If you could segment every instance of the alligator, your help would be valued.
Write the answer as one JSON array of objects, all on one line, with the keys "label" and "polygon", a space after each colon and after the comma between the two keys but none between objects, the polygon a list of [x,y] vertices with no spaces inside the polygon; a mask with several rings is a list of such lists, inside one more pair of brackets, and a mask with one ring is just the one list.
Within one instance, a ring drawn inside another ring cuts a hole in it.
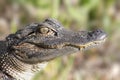
[{"label": "alligator", "polygon": [[15,33],[8,35],[5,39],[0,41],[0,80],[31,80],[31,79],[34,75],[36,73],[43,69],[47,64],[50,61],[60,56],[79,52],[85,50],[89,49],[98,45],[104,42],[106,42],[105,41],[107,37],[106,33],[102,30],[101,29],[97,29],[92,31],[77,31],[77,32],[70,30],[64,28],[61,23],[54,19],[49,18],[39,23],[32,23],[19,30]]}]

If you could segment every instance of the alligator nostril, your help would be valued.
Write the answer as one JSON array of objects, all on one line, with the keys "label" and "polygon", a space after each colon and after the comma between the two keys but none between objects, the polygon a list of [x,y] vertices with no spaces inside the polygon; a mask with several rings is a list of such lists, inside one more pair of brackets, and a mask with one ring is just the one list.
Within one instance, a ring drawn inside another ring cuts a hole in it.
[{"label": "alligator nostril", "polygon": [[107,36],[105,32],[100,29],[95,29],[97,30],[92,31],[92,37],[96,38],[98,40],[102,40],[106,38]]},{"label": "alligator nostril", "polygon": [[102,33],[104,31],[99,30],[95,30],[95,33],[98,34]]}]

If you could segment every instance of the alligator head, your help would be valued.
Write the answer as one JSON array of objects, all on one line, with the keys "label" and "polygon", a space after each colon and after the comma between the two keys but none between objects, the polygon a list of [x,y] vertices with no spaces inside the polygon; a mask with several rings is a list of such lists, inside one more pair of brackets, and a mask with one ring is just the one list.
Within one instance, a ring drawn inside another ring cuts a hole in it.
[{"label": "alligator head", "polygon": [[86,31],[72,32],[74,31],[67,30],[57,21],[53,19],[47,19],[41,23],[34,23],[27,26],[25,28],[18,31],[14,34],[10,35],[7,39],[9,40],[9,44],[12,45],[12,49],[15,50],[15,57],[20,60],[24,62],[31,63],[37,63],[41,62],[48,61],[57,57],[60,56],[68,54],[75,53],[81,50],[89,49],[89,48],[100,44],[105,41],[106,37],[106,35],[102,30]]},{"label": "alligator head", "polygon": [[[6,39],[7,43],[7,55],[3,55],[3,58],[0,59],[7,59],[3,61],[1,65],[3,65],[5,64],[7,65],[9,66],[7,69],[3,66],[2,67],[3,70],[5,70],[5,72],[14,78],[21,80],[30,80],[24,75],[28,75],[30,78],[29,74],[33,74],[39,70],[40,70],[43,62],[47,62],[59,56],[70,54],[78,52],[82,50],[88,49],[95,46],[100,44],[104,42],[106,38],[106,33],[101,30],[87,31],[82,31],[74,32],[70,30],[65,29],[59,22],[53,19],[46,19],[46,20],[40,23],[35,23],[28,25],[23,29],[19,30],[14,34],[9,35]],[[6,60],[7,62],[7,64],[6,64]]]}]

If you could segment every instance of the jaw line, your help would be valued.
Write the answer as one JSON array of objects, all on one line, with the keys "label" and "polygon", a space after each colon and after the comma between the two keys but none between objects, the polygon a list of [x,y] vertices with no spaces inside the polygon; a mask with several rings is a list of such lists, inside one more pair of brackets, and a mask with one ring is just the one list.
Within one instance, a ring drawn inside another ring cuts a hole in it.
[{"label": "jaw line", "polygon": [[[106,41],[106,37],[105,39],[96,41],[94,41],[82,44],[78,45],[80,44],[71,45],[73,44],[59,44],[59,45],[52,48],[48,48],[51,49],[61,49],[68,46],[71,47],[78,48],[79,50],[83,50],[89,47],[93,47],[92,46],[94,47],[100,45],[100,44],[105,42]],[[40,46],[39,45],[39,47],[40,47]],[[41,46],[41,48],[42,48],[42,47]]]},{"label": "jaw line", "polygon": [[88,49],[89,47],[93,48],[91,47],[95,48],[93,47],[98,46],[100,45],[106,41],[106,37],[105,39],[96,41],[89,42],[82,44],[73,44],[75,45],[71,44],[69,44],[65,46],[70,46],[76,48],[78,48],[79,51],[82,51]]},{"label": "jaw line", "polygon": [[[30,44],[37,47],[37,48],[48,49],[62,49],[66,47],[69,47],[78,48],[79,51],[83,50],[81,51],[85,50],[90,47],[94,47],[100,45],[100,44],[105,42],[106,38],[102,40],[91,41],[86,43],[80,44],[66,44],[68,43],[64,44],[58,44],[57,46],[55,45],[56,46],[52,45],[48,45],[49,47],[46,47],[35,44],[36,43],[26,42],[26,43]],[[21,44],[20,43],[20,45],[21,45]],[[46,46],[47,46],[47,45],[46,45]]]},{"label": "jaw line", "polygon": [[90,47],[94,47],[100,45],[106,41],[106,37],[105,39],[97,41],[89,42],[82,45],[80,45],[78,46],[79,50],[83,50],[82,51]]}]

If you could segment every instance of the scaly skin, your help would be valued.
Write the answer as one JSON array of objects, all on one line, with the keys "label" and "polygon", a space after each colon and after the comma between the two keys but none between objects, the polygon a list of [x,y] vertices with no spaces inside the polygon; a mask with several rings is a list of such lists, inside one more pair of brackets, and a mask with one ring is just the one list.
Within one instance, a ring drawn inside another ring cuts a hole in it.
[{"label": "scaly skin", "polygon": [[74,32],[70,30],[66,30],[57,20],[51,19],[46,19],[46,20],[40,23],[33,23],[20,30],[18,30],[15,34],[11,34],[8,36],[7,36],[5,41],[0,41],[0,80],[30,80],[34,74],[42,69],[46,64],[46,63],[55,58],[60,56],[74,53],[79,52],[79,51],[88,49],[92,47],[100,44],[104,42],[106,38],[106,34],[101,30],[88,31],[84,31]]}]

